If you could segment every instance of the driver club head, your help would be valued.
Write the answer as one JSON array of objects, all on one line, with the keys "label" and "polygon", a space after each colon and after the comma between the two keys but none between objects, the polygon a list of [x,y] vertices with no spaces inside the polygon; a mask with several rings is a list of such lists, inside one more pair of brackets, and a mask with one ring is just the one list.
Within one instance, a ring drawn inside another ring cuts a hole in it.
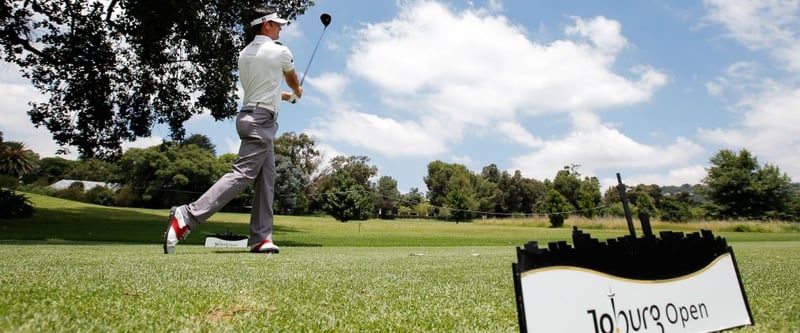
[{"label": "driver club head", "polygon": [[320,19],[325,28],[326,27],[331,23],[331,15],[330,15],[327,13],[323,13],[322,15],[321,13]]}]

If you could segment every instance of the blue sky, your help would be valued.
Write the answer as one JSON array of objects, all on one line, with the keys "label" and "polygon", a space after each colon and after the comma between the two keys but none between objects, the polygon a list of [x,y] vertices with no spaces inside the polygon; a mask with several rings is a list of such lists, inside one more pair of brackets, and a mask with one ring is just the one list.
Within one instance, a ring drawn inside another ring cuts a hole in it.
[{"label": "blue sky", "polygon": [[[618,171],[627,184],[681,185],[698,183],[705,176],[710,157],[721,149],[748,149],[763,163],[776,165],[796,182],[800,174],[800,81],[800,0],[610,1],[391,1],[321,0],[304,15],[283,30],[281,40],[293,50],[298,72],[303,72],[323,28],[318,15],[329,12],[333,19],[324,36],[305,81],[305,94],[298,104],[283,104],[279,115],[280,133],[290,131],[311,134],[327,157],[366,155],[381,174],[395,178],[402,193],[414,187],[424,191],[428,163],[435,160],[463,164],[476,173],[489,164],[537,180],[552,179],[563,166],[577,164],[582,175],[599,177],[604,188],[615,184]],[[28,100],[44,100],[9,64],[0,63],[0,128],[6,140],[24,141],[42,156],[52,156],[57,148],[44,129],[34,129],[25,115]],[[238,143],[232,120],[217,122],[203,114],[186,123],[187,133],[206,134],[216,143],[218,153],[236,152]],[[124,146],[145,147],[159,143],[169,132],[157,127],[153,136]]]}]

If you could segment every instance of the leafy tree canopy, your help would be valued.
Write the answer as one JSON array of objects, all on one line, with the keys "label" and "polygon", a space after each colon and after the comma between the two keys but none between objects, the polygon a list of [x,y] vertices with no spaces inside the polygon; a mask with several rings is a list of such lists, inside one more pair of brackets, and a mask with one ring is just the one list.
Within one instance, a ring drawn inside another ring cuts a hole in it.
[{"label": "leafy tree canopy", "polygon": [[791,179],[785,174],[781,174],[777,167],[767,164],[763,166],[759,164],[757,158],[743,148],[738,154],[730,150],[721,150],[710,159],[711,165],[706,176],[703,181],[708,187],[701,193],[713,202],[719,218],[737,217],[742,218],[758,218],[767,217],[783,210],[789,205],[792,196]]},{"label": "leafy tree canopy", "polygon": [[392,218],[397,215],[399,203],[401,195],[397,187],[397,181],[389,176],[381,176],[378,181],[376,187],[375,208],[379,210],[379,216],[382,218]]},{"label": "leafy tree canopy", "polygon": [[94,0],[78,1],[4,0],[0,5],[0,46],[4,60],[21,67],[23,75],[38,89],[49,97],[48,102],[30,103],[29,117],[34,125],[46,127],[61,147],[76,146],[81,156],[106,158],[120,156],[122,142],[150,136],[154,124],[168,124],[172,138],[178,140],[184,137],[183,123],[195,115],[206,111],[219,121],[236,113],[236,61],[238,52],[250,38],[249,22],[255,7],[271,5],[284,17],[293,20],[315,2],[304,0],[261,1],[251,0],[205,0],[183,1],[143,0]]},{"label": "leafy tree canopy", "polygon": [[38,154],[27,148],[23,142],[10,141],[0,144],[0,174],[7,174],[19,178],[33,173],[37,170],[38,166],[37,162],[39,158]]},{"label": "leafy tree canopy", "polygon": [[291,163],[298,166],[306,176],[310,176],[316,172],[322,163],[323,157],[321,152],[317,149],[315,140],[311,137],[303,133],[286,132],[276,139],[274,145],[275,153],[289,158]]},{"label": "leafy tree canopy", "polygon": [[216,156],[216,147],[208,136],[201,134],[191,134],[187,139],[182,141],[180,144],[182,146],[195,145],[201,149],[205,150],[211,153],[212,155]]}]

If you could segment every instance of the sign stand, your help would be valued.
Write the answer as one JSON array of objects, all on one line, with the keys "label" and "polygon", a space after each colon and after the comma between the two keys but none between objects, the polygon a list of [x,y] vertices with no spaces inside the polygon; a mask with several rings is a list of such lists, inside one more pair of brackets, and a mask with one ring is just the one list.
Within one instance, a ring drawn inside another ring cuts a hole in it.
[{"label": "sign stand", "polygon": [[733,251],[724,238],[715,236],[708,230],[687,234],[671,231],[661,231],[658,237],[653,235],[647,214],[640,216],[644,236],[636,238],[621,178],[617,173],[630,234],[603,243],[574,226],[572,235],[573,247],[565,241],[552,242],[542,250],[534,240],[517,249],[518,262],[512,266],[520,332],[573,332],[682,332],[717,331],[754,324]]}]

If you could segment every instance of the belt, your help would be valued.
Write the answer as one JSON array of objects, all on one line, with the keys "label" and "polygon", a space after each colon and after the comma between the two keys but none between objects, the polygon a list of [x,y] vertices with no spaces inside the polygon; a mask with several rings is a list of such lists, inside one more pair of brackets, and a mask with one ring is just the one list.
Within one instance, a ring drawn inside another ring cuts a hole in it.
[{"label": "belt", "polygon": [[[254,110],[258,108],[262,108],[266,109],[266,107],[267,103],[257,102],[247,102],[249,103],[245,103],[245,107],[244,105],[240,111],[240,112],[249,113],[253,112]],[[272,112],[274,111],[270,110],[268,110]],[[260,106],[263,105],[265,106]]]}]

